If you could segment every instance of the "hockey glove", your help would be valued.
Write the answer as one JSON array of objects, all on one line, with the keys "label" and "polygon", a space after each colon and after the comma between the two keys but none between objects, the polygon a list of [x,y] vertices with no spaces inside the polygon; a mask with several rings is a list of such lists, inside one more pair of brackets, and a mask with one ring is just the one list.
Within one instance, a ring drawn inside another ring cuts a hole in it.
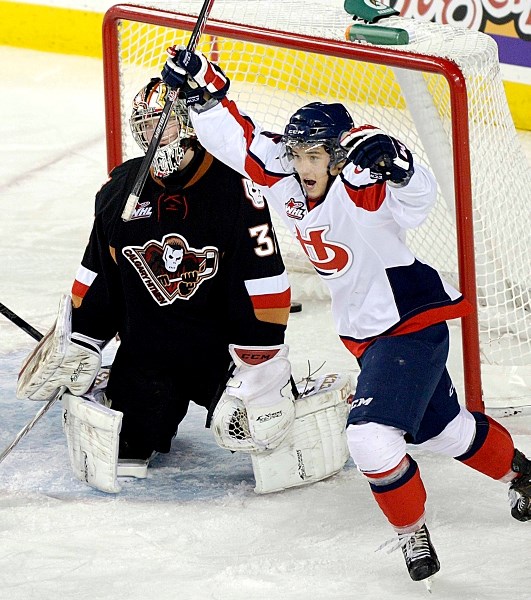
[{"label": "hockey glove", "polygon": [[16,394],[19,399],[27,398],[33,400],[50,400],[62,387],[66,387],[71,393],[77,396],[86,393],[94,381],[101,365],[101,347],[105,344],[101,341],[93,339],[71,331],[71,314],[72,308],[70,296],[64,295],[61,300],[57,319],[54,325],[38,344],[35,349],[28,357],[23,364],[19,375]]},{"label": "hockey glove", "polygon": [[181,88],[187,80],[188,76],[187,72],[179,65],[177,60],[178,54],[174,52],[172,55],[171,51],[176,47],[172,47],[167,50],[167,53],[171,56],[166,61],[166,62],[161,73],[162,80],[169,86],[174,89]]},{"label": "hockey glove", "polygon": [[414,171],[412,154],[407,147],[398,140],[388,135],[381,130],[369,125],[365,125],[361,127],[352,129],[341,136],[340,144],[348,153],[347,159],[362,168],[369,169],[371,178],[383,181],[388,181],[391,186],[400,187],[407,185]]},{"label": "hockey glove", "polygon": [[236,367],[214,412],[212,420],[212,427],[216,440],[220,446],[231,450],[248,451],[264,451],[277,447],[287,435],[293,424],[295,413],[291,383],[291,369],[287,345],[263,347],[243,347],[230,344],[229,350]]},{"label": "hockey glove", "polygon": [[[203,54],[189,51],[181,47],[171,46],[167,51],[169,56],[162,71],[162,78],[171,88],[182,87],[187,81],[188,75],[188,90],[185,91],[188,104],[202,104],[200,97],[206,93],[217,101],[221,100],[227,93],[230,85],[230,81],[219,67],[209,61]],[[190,98],[190,92],[194,86],[190,79],[197,85],[196,98]]]}]

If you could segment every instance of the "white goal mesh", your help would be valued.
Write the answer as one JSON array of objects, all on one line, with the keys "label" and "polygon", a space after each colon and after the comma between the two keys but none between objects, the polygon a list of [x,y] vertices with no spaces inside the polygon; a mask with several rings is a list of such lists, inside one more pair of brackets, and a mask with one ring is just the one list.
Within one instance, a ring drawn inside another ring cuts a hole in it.
[{"label": "white goal mesh", "polygon": [[[439,200],[427,223],[409,234],[409,243],[418,256],[440,270],[466,294],[462,284],[467,254],[473,254],[479,322],[480,351],[483,375],[496,384],[496,394],[512,405],[531,405],[531,257],[529,195],[531,188],[531,171],[520,146],[503,91],[495,41],[483,33],[396,17],[389,18],[386,24],[409,30],[409,45],[381,47],[370,55],[348,56],[352,49],[375,49],[370,44],[345,42],[345,31],[353,19],[342,9],[342,2],[287,0],[217,0],[198,48],[221,66],[231,79],[230,95],[248,113],[271,130],[281,132],[290,115],[302,105],[315,100],[345,103],[357,124],[372,123],[403,141],[422,163],[435,173],[439,186]],[[105,52],[110,166],[139,153],[132,140],[127,122],[133,95],[152,77],[160,74],[169,45],[186,43],[202,4],[200,0],[172,1],[173,16],[166,2],[138,3],[137,8],[115,7],[106,14]],[[277,222],[277,232],[297,300],[307,297],[326,297],[326,292],[300,248]],[[463,75],[469,107],[457,104],[448,80]],[[467,238],[468,214],[460,212],[460,200],[471,196],[474,237]],[[474,369],[473,350],[465,350],[464,362]],[[438,58],[451,60],[448,72],[440,72]],[[422,69],[423,56],[435,59]],[[113,106],[121,122],[112,121]],[[182,15],[194,16],[182,24]],[[419,55],[418,63],[406,57]],[[466,156],[454,166],[456,156]]]}]

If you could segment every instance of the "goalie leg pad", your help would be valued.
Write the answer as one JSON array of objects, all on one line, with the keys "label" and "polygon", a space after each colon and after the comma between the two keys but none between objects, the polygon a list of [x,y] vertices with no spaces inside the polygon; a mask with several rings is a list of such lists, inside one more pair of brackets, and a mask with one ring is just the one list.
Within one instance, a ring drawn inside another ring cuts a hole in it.
[{"label": "goalie leg pad", "polygon": [[66,436],[70,461],[75,476],[81,481],[98,490],[109,493],[117,493],[122,489],[117,481],[117,466],[118,460],[119,438],[123,414],[92,401],[66,393],[62,396],[63,412],[63,429]]},{"label": "goalie leg pad", "polygon": [[290,432],[279,447],[267,452],[253,452],[251,455],[256,484],[255,492],[261,494],[268,493],[317,482],[338,473],[349,459],[349,454],[345,430],[350,407],[349,400],[352,387],[350,377],[337,374],[328,374],[316,381],[314,387],[295,401],[296,418]]}]

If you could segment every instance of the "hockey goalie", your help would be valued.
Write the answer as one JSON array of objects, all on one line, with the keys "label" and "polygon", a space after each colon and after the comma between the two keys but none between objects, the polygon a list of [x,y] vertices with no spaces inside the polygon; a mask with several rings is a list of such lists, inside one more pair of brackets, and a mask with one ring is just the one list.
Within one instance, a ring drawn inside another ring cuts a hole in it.
[{"label": "hockey goalie", "polygon": [[[279,489],[295,483],[315,481],[340,468],[346,457],[344,434],[346,411],[336,421],[336,399],[319,384],[316,395],[296,399],[290,385],[291,370],[284,341],[291,300],[290,284],[261,187],[210,155],[197,140],[184,96],[177,98],[142,193],[130,219],[121,217],[142,163],[142,156],[118,165],[96,195],[92,229],[69,296],[62,299],[56,323],[23,364],[17,386],[17,397],[44,401],[63,393],[63,422],[75,477],[96,488],[111,493],[120,491],[119,476],[146,477],[153,453],[168,453],[191,402],[208,410],[225,385],[231,362],[235,366],[218,410],[229,411],[229,400],[244,406],[258,490]],[[133,98],[130,120],[131,134],[145,153],[170,91],[160,78],[152,78]],[[121,341],[112,363],[102,362],[102,351],[117,335]],[[102,365],[110,364],[105,390],[93,385]],[[284,476],[269,476],[290,461]],[[327,445],[334,444],[331,465]],[[292,480],[291,472],[304,474]],[[306,435],[314,441],[301,442]]]},{"label": "hockey goalie", "polygon": [[[213,412],[211,427],[216,441],[223,449],[250,453],[256,483],[255,492],[263,494],[319,481],[340,471],[349,457],[345,431],[351,388],[349,377],[330,373],[313,380],[305,380],[303,389],[297,390],[293,384],[287,344],[274,347],[244,347],[229,345],[229,352],[233,362],[226,386]],[[106,393],[107,380],[119,344],[114,340],[106,345],[102,353],[98,340],[80,340],[71,330],[71,302],[69,296],[63,296],[56,323],[23,365],[18,384],[17,396],[37,400],[47,399],[62,389],[62,425],[66,438],[71,466],[76,478],[94,488],[109,493],[121,492],[120,478],[125,477],[146,478],[150,457],[136,460],[119,458],[122,412],[110,408]]]}]

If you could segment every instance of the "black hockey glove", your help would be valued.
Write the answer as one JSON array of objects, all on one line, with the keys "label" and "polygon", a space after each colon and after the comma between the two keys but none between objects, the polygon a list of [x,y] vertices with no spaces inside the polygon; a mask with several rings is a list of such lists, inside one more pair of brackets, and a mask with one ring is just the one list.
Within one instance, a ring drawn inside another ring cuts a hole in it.
[{"label": "black hockey glove", "polygon": [[166,84],[172,88],[181,88],[185,83],[188,77],[187,71],[178,64],[178,54],[171,54],[170,51],[176,47],[170,47],[167,52],[171,55],[166,61],[166,62],[161,73],[161,77]]},{"label": "black hockey glove", "polygon": [[[187,97],[193,96],[193,91],[198,96],[207,92],[209,96],[218,101],[222,99],[228,91],[230,85],[230,81],[219,67],[209,61],[203,54],[189,51],[181,47],[171,46],[167,51],[170,57],[166,61],[161,74],[163,80],[172,88],[185,86],[188,77],[188,88],[185,92]],[[191,100],[188,104],[194,104]],[[194,84],[189,79],[193,79]],[[196,85],[198,89],[194,89]]]},{"label": "black hockey glove", "polygon": [[414,172],[412,155],[408,148],[398,140],[388,135],[381,130],[368,125],[350,130],[343,134],[339,144],[348,152],[347,160],[364,169],[369,169],[371,178],[389,182],[391,186],[400,187],[407,185]]}]

